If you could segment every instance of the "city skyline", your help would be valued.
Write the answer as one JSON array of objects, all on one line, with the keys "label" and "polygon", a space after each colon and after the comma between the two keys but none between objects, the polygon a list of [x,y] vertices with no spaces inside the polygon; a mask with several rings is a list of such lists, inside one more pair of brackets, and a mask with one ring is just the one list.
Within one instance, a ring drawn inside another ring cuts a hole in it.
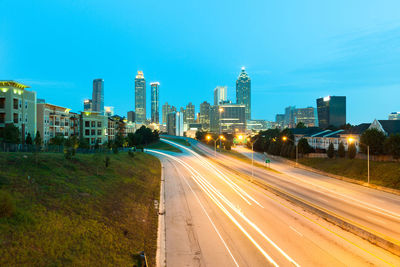
[{"label": "city skyline", "polygon": [[[173,105],[181,107],[192,101],[197,107],[204,101],[212,103],[212,92],[216,85],[223,84],[228,86],[228,99],[235,100],[235,82],[241,67],[245,66],[252,79],[252,118],[270,120],[285,107],[290,105],[315,107],[315,99],[329,95],[347,95],[348,113],[348,122],[356,124],[376,119],[385,119],[388,113],[400,110],[397,101],[400,95],[400,79],[396,70],[400,68],[398,49],[399,45],[400,23],[396,10],[397,2],[385,5],[375,5],[371,2],[346,3],[346,11],[342,11],[345,2],[326,5],[316,1],[310,1],[308,5],[293,4],[286,7],[280,3],[261,2],[257,4],[246,3],[242,11],[241,5],[217,3],[212,13],[219,14],[210,23],[215,27],[204,27],[207,6],[188,3],[175,10],[165,3],[155,6],[148,3],[114,5],[101,1],[89,6],[80,1],[73,6],[61,2],[50,4],[42,1],[19,3],[4,1],[3,6],[9,11],[1,19],[1,30],[7,37],[0,46],[0,55],[4,63],[0,70],[3,79],[18,81],[29,85],[39,95],[46,95],[49,102],[60,105],[66,105],[77,111],[82,110],[81,101],[91,97],[92,80],[99,77],[105,81],[104,105],[115,106],[117,115],[134,109],[132,104],[135,73],[142,69],[149,81],[158,80],[163,86],[160,103],[168,102]],[[169,22],[174,31],[163,31],[163,13],[178,17],[184,13],[185,26],[177,18]],[[144,14],[151,12],[159,14],[156,21],[147,21]],[[281,19],[292,12],[297,14],[289,21]],[[22,15],[30,25],[12,18]],[[156,46],[155,40],[161,39],[166,44],[162,47]],[[367,108],[365,103],[375,103],[376,109]],[[190,84],[190,98],[185,92]],[[206,12],[192,12],[195,8]],[[375,97],[373,92],[384,92]],[[238,14],[242,14],[242,19],[236,20]],[[98,40],[95,46],[90,40]],[[232,41],[235,45],[227,46]]]}]

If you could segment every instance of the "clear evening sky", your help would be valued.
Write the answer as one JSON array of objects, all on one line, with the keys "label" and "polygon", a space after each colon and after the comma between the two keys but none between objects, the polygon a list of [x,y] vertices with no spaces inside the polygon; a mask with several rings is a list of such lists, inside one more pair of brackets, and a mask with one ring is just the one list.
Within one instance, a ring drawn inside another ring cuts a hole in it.
[{"label": "clear evening sky", "polygon": [[[115,113],[126,116],[126,111],[134,109],[134,80],[137,70],[143,70],[146,81],[160,81],[160,100],[162,104],[166,101],[178,107],[185,105],[190,101],[195,104],[198,112],[200,102],[206,100],[211,102],[213,90],[217,85],[228,85],[228,98],[235,101],[235,81],[244,65],[252,80],[252,118],[273,120],[276,113],[282,113],[286,106],[294,104],[298,107],[315,106],[315,98],[328,95],[347,95],[347,119],[351,123],[371,122],[374,118],[385,119],[390,112],[400,111],[400,4],[399,0],[387,1],[364,0],[308,1],[278,1],[274,0],[244,1],[219,1],[213,0],[191,1],[114,1],[92,0],[76,1],[66,0],[48,1],[34,0],[28,1],[0,0],[1,15],[0,20],[0,80],[13,79],[27,84],[48,102],[69,107],[76,111],[82,110],[82,100],[91,96],[93,79],[102,77],[105,81],[105,105],[115,106]],[[148,111],[150,111],[150,89],[148,84]]]}]

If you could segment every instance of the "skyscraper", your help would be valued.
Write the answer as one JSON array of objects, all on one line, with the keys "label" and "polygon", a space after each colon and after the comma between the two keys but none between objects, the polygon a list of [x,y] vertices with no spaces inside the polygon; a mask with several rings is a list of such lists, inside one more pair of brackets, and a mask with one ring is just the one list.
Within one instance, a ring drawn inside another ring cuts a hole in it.
[{"label": "skyscraper", "polygon": [[104,111],[104,80],[102,79],[95,79],[94,81],[93,79],[93,84],[92,103],[92,111],[95,112],[103,113]]},{"label": "skyscraper", "polygon": [[190,124],[195,122],[195,106],[190,102],[186,107],[184,119],[185,120],[184,123]]},{"label": "skyscraper", "polygon": [[128,110],[127,115],[128,122],[135,122],[135,112],[133,111],[129,111]]},{"label": "skyscraper", "polygon": [[320,128],[327,128],[328,126],[332,126],[339,127],[346,124],[346,96],[328,96],[323,98],[319,98],[316,100],[317,104],[318,122]]},{"label": "skyscraper", "polygon": [[154,123],[159,124],[159,82],[152,82],[151,84],[150,82],[151,88],[151,122]]},{"label": "skyscraper", "polygon": [[208,102],[204,101],[204,102],[200,104],[200,108],[199,123],[201,123],[203,129],[209,129],[210,125],[210,105]]},{"label": "skyscraper", "polygon": [[92,100],[90,99],[85,99],[84,102],[84,111],[92,111]]},{"label": "skyscraper", "polygon": [[391,120],[400,120],[400,112],[393,112],[389,114],[388,119]]},{"label": "skyscraper", "polygon": [[246,72],[244,67],[242,67],[241,73],[238,78],[236,82],[236,94],[237,104],[244,104],[245,106],[245,116],[246,120],[250,120],[251,118],[251,80],[247,73]]},{"label": "skyscraper", "polygon": [[138,72],[135,79],[135,110],[136,122],[139,124],[145,124],[146,120],[146,84],[144,76],[142,71],[138,71]]},{"label": "skyscraper", "polygon": [[227,86],[217,86],[214,90],[214,105],[219,105],[221,101],[222,102],[223,102],[227,100]]},{"label": "skyscraper", "polygon": [[162,124],[166,124],[167,122],[167,117],[170,112],[171,112],[171,108],[169,104],[168,103],[167,101],[162,107]]}]

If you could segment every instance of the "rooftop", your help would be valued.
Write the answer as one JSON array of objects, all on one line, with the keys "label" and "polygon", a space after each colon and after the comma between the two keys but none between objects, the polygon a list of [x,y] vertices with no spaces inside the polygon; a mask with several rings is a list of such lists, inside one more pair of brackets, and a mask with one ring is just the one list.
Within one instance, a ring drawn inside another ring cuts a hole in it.
[{"label": "rooftop", "polygon": [[0,80],[0,86],[10,86],[22,89],[29,88],[31,87],[18,82],[10,80]]}]

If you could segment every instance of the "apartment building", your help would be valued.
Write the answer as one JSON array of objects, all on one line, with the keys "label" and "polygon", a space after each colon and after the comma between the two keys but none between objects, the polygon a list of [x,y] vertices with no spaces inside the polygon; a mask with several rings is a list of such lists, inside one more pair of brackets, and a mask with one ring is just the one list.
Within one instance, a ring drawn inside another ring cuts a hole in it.
[{"label": "apartment building", "polygon": [[67,138],[74,135],[79,136],[79,115],[76,113],[70,112],[71,109],[47,103],[42,99],[38,99],[37,104],[37,128],[42,138],[44,146],[45,145],[49,144],[51,138],[58,136],[62,136],[65,138]]},{"label": "apartment building", "polygon": [[8,80],[6,81],[0,81],[0,137],[3,136],[4,128],[6,124],[13,124],[20,129],[22,142],[23,144],[28,133],[33,137],[36,135],[36,92],[26,90],[29,86],[13,81]]},{"label": "apartment building", "polygon": [[95,146],[96,142],[100,145],[108,141],[108,117],[103,115],[98,112],[81,112],[80,117],[80,137],[86,140],[90,146]]}]

